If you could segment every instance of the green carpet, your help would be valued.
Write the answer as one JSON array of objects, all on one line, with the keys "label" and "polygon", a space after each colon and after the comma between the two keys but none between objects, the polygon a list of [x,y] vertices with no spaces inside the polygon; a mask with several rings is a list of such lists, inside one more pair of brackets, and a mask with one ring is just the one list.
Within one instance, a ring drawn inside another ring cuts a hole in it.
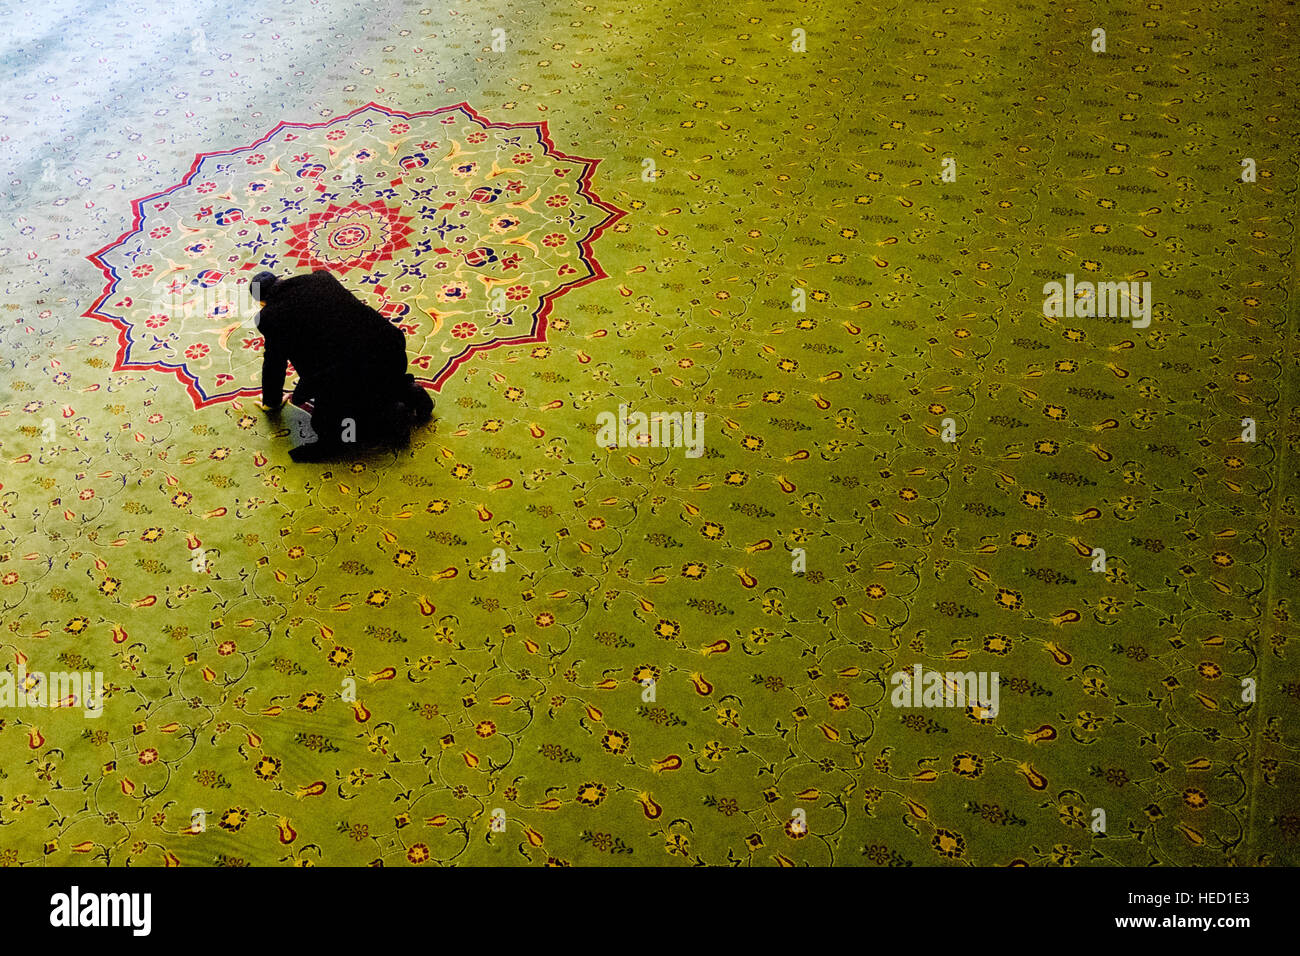
[{"label": "green carpet", "polygon": [[[299,1],[94,9],[58,2],[18,6],[5,18],[0,341],[0,614],[10,695],[0,680],[0,863],[11,865],[1260,865],[1300,863],[1300,688],[1294,596],[1300,572],[1296,294],[1297,28],[1290,4],[1228,2],[1190,13],[1177,3],[735,3],[723,5],[488,2],[462,7]],[[303,411],[273,424],[257,406],[258,342],[239,283],[268,262],[282,274],[324,267],[401,325],[438,411],[407,448],[325,466],[290,463]],[[998,673],[998,707],[894,707],[895,674],[922,671]],[[1070,281],[1148,283],[1149,325],[1125,315],[1047,314],[1045,286]],[[602,422],[701,412],[702,451],[611,439]],[[235,314],[157,312],[162,275],[191,297],[226,290]],[[57,675],[102,673],[103,714],[89,714]]]}]

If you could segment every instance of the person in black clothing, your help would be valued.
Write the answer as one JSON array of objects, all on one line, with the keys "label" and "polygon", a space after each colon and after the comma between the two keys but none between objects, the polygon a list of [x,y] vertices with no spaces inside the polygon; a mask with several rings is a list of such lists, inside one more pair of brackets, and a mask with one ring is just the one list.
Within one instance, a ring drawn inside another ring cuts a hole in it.
[{"label": "person in black clothing", "polygon": [[287,363],[291,362],[299,378],[291,398],[295,403],[313,401],[311,424],[318,439],[290,450],[293,461],[319,461],[342,454],[351,446],[405,442],[413,424],[430,419],[434,401],[406,370],[405,338],[403,332],[347,290],[331,272],[321,270],[280,280],[270,271],[254,276],[250,291],[263,305],[255,322],[264,339],[262,402],[273,416],[282,406]]}]

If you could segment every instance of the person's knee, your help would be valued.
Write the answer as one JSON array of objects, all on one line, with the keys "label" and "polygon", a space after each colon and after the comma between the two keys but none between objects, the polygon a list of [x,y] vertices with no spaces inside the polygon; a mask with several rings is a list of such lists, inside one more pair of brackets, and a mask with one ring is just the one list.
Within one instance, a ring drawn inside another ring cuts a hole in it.
[{"label": "person's knee", "polygon": [[355,433],[355,422],[345,412],[332,408],[323,411],[319,406],[311,418],[311,427],[316,436],[316,440],[332,445],[345,444],[348,440],[349,433]]}]

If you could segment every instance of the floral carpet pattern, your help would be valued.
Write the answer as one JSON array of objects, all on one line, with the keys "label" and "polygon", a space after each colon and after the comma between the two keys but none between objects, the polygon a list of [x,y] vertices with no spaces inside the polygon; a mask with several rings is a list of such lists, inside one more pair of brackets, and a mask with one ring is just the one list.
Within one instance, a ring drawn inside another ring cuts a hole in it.
[{"label": "floral carpet pattern", "polygon": [[463,105],[411,116],[372,104],[334,121],[310,126],[283,124],[248,148],[199,157],[182,185],[137,202],[134,228],[92,258],[103,270],[109,285],[89,314],[119,328],[116,369],[148,368],[173,373],[187,385],[197,405],[260,392],[262,337],[248,333],[247,311],[256,312],[247,279],[257,270],[356,272],[373,307],[400,324],[420,380],[436,386],[476,352],[506,344],[543,342],[552,299],[567,289],[604,276],[591,257],[590,242],[621,213],[589,194],[588,181],[597,164],[552,151],[543,124],[493,125]]},{"label": "floral carpet pattern", "polygon": [[[0,148],[6,178],[0,361],[0,656],[36,702],[61,671],[104,674],[102,716],[69,701],[0,707],[0,863],[11,865],[769,865],[926,866],[1293,865],[1300,861],[1300,509],[1296,278],[1297,19],[1285,4],[1218,3],[1193,15],[1170,3],[995,4],[986,12],[939,4],[744,2],[722,6],[490,2],[463,8],[289,0],[268,5],[196,3],[183,22],[144,2],[88,12],[60,2],[14,8],[0,52],[10,76]],[[286,456],[299,409],[272,424],[250,396],[259,362],[242,280],[265,266],[283,273],[325,268],[403,327],[438,412],[406,448],[330,465],[294,465]],[[1045,315],[1043,285],[1065,277],[1151,282],[1152,321]],[[915,668],[1000,673],[998,711],[893,707],[891,676]],[[598,442],[601,414],[703,412],[704,450]]]}]

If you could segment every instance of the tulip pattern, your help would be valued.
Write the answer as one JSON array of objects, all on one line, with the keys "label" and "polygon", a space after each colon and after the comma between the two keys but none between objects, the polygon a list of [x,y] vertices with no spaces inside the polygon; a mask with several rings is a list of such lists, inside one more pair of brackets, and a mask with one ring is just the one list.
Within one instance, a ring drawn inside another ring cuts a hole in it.
[{"label": "tulip pattern", "polygon": [[[94,50],[76,32],[44,38],[94,74],[57,87],[71,138],[15,108],[0,146],[15,181],[1,200],[10,221],[0,342],[0,661],[9,673],[103,672],[102,716],[78,706],[0,707],[0,865],[550,865],[959,866],[1276,865],[1300,863],[1300,638],[1294,596],[1300,570],[1295,232],[1296,26],[1274,10],[1229,1],[1190,17],[1172,2],[1061,8],[899,5],[868,19],[857,6],[779,2],[717,8],[527,4],[495,52],[489,18],[357,5],[362,30],[337,38],[340,4],[263,6],[213,29],[170,88],[124,81],[130,48],[107,11],[87,14]],[[288,461],[301,410],[271,424],[250,398],[253,330],[187,320],[165,357],[117,297],[155,281],[131,271],[169,257],[187,281],[225,287],[273,249],[281,272],[323,267],[417,330],[438,412],[406,448],[318,466]],[[1044,315],[1042,288],[1065,276],[1152,282],[1151,323]],[[894,674],[924,671],[998,672],[999,708],[893,706]],[[704,450],[597,442],[598,416],[623,406],[647,414],[704,412]],[[512,320],[482,337],[490,294],[515,254],[531,288]],[[421,231],[444,186],[475,235],[447,256]],[[50,106],[42,72],[18,69],[9,96]],[[336,181],[347,145],[363,186]]]}]

